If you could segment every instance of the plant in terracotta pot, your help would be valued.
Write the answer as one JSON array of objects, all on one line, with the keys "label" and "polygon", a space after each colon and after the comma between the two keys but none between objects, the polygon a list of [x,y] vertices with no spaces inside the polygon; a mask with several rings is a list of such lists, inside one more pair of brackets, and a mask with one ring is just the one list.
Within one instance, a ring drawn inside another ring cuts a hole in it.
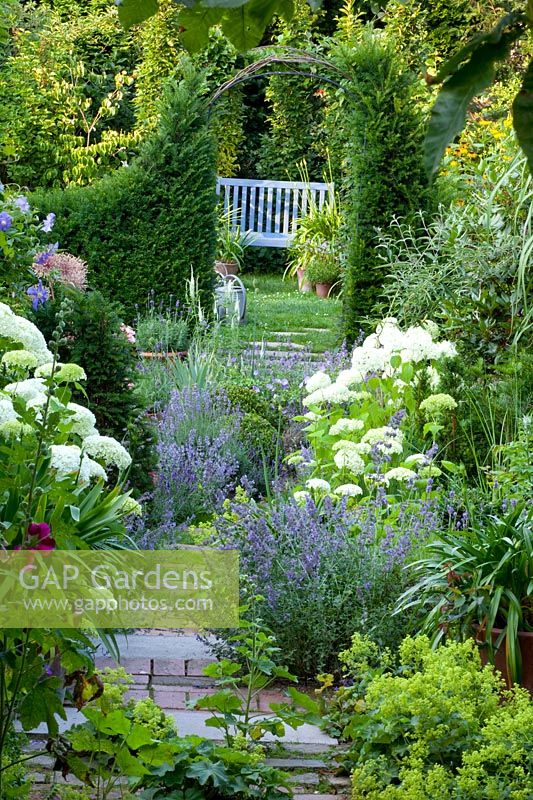
[{"label": "plant in terracotta pot", "polygon": [[306,277],[313,285],[314,283],[317,296],[323,298],[327,298],[330,294],[333,287],[340,279],[340,265],[338,256],[333,245],[324,244],[323,248],[317,251],[311,260],[306,270]]},{"label": "plant in terracotta pot", "polygon": [[[337,199],[332,190],[321,209],[311,193],[307,196],[306,213],[298,219],[294,237],[289,252],[289,262],[285,274],[291,277],[297,276],[300,291],[308,292],[312,290],[313,281],[309,278],[308,271],[310,264],[326,250],[335,250],[341,224],[341,216]],[[305,173],[301,178],[308,181],[308,177]],[[333,282],[338,279],[338,274]]]},{"label": "plant in terracotta pot", "polygon": [[523,501],[503,515],[482,519],[468,530],[451,530],[440,534],[438,538],[427,545],[424,557],[410,566],[419,580],[400,598],[398,610],[429,608],[424,624],[425,630],[433,635],[434,644],[448,636],[462,639],[474,635],[486,654],[486,658],[497,666],[506,678],[508,684],[520,683],[533,693],[533,508]]},{"label": "plant in terracotta pot", "polygon": [[243,260],[246,248],[250,245],[253,234],[249,232],[242,233],[239,227],[233,227],[231,215],[225,214],[221,218],[219,224],[217,240],[217,251],[215,265],[215,271],[222,275],[236,275],[242,267]]}]

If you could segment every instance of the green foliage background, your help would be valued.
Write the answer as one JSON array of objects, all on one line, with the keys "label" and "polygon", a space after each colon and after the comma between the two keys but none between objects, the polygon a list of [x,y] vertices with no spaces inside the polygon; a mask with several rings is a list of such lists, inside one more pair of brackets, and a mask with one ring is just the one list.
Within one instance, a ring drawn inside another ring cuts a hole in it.
[{"label": "green foliage background", "polygon": [[89,280],[109,297],[121,302],[129,319],[133,319],[136,305],[142,305],[153,287],[156,296],[173,295],[182,301],[186,298],[186,284],[193,271],[204,306],[210,310],[216,233],[215,142],[207,126],[205,105],[201,99],[202,81],[199,74],[191,74],[180,83],[170,82],[166,87],[157,131],[143,146],[139,155],[129,167],[124,167],[91,186],[37,194],[32,201],[35,206],[58,214],[55,232],[63,248],[83,258],[89,264]]}]

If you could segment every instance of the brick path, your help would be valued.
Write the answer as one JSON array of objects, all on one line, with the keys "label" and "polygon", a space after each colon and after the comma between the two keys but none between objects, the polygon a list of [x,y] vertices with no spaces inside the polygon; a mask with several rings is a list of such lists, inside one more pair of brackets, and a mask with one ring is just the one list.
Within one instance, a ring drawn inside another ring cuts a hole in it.
[{"label": "brick path", "polygon": [[[192,635],[166,632],[160,635],[138,633],[128,637],[117,637],[121,656],[121,665],[134,679],[129,695],[136,699],[151,697],[170,715],[174,717],[180,735],[195,734],[218,740],[223,734],[218,729],[207,727],[204,722],[211,716],[210,712],[191,710],[189,703],[216,690],[213,681],[203,675],[204,667],[215,660],[210,654],[209,648]],[[304,725],[295,731],[286,727],[286,736],[281,742],[283,749],[282,757],[268,759],[268,762],[292,773],[297,800],[340,800],[348,795],[347,778],[331,775],[323,756],[338,744],[314,726]],[[50,758],[43,757],[31,762],[34,772],[35,788],[31,800],[40,800],[45,794],[45,785],[49,790],[52,777]],[[286,699],[282,688],[261,692],[255,705],[258,712],[269,713],[269,704],[280,702]],[[71,707],[66,709],[67,721],[58,721],[61,732],[76,724],[84,721],[84,716]],[[32,733],[31,747],[40,750],[46,735],[46,727],[42,725]],[[98,668],[115,667],[117,663],[107,655],[100,655],[96,661]],[[267,734],[265,742],[280,741]]]}]

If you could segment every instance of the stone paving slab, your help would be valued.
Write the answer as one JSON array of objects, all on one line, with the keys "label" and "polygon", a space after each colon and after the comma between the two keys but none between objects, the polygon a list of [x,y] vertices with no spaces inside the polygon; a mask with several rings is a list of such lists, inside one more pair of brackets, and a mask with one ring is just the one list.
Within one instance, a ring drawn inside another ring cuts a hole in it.
[{"label": "stone paving slab", "polygon": [[[212,716],[211,712],[183,710],[163,709],[175,719],[179,735],[197,735],[214,740],[223,740],[223,731],[205,725],[205,721]],[[265,736],[264,741],[270,743],[278,741],[285,745],[302,744],[318,745],[324,750],[336,746],[337,742],[319,729],[309,724],[305,724],[296,730],[286,726],[286,733],[285,738],[281,740],[269,734]],[[67,720],[58,719],[59,732],[63,733],[74,725],[86,722],[85,717],[72,706],[65,708]],[[47,731],[46,724],[44,722],[31,732],[30,736],[46,736]]]},{"label": "stone paving slab", "polygon": [[[136,659],[147,659],[161,662],[183,659],[191,660],[202,659],[213,660],[210,649],[207,644],[203,643],[193,634],[171,632],[158,635],[148,635],[144,633],[123,634],[117,635],[116,639],[122,661]],[[108,655],[102,645],[100,651],[100,657]]]}]

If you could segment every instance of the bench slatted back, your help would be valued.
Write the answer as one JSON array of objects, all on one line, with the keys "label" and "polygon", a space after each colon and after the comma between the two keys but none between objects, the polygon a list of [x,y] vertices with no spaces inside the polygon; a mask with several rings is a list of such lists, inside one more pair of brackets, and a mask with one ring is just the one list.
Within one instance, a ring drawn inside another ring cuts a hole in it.
[{"label": "bench slatted back", "polygon": [[217,179],[217,194],[222,196],[224,212],[229,218],[232,230],[240,229],[243,234],[250,233],[250,244],[255,246],[278,247],[289,247],[298,224],[298,219],[305,216],[310,200],[321,209],[334,190],[334,183],[284,181],[263,181],[250,179],[222,178]]}]

